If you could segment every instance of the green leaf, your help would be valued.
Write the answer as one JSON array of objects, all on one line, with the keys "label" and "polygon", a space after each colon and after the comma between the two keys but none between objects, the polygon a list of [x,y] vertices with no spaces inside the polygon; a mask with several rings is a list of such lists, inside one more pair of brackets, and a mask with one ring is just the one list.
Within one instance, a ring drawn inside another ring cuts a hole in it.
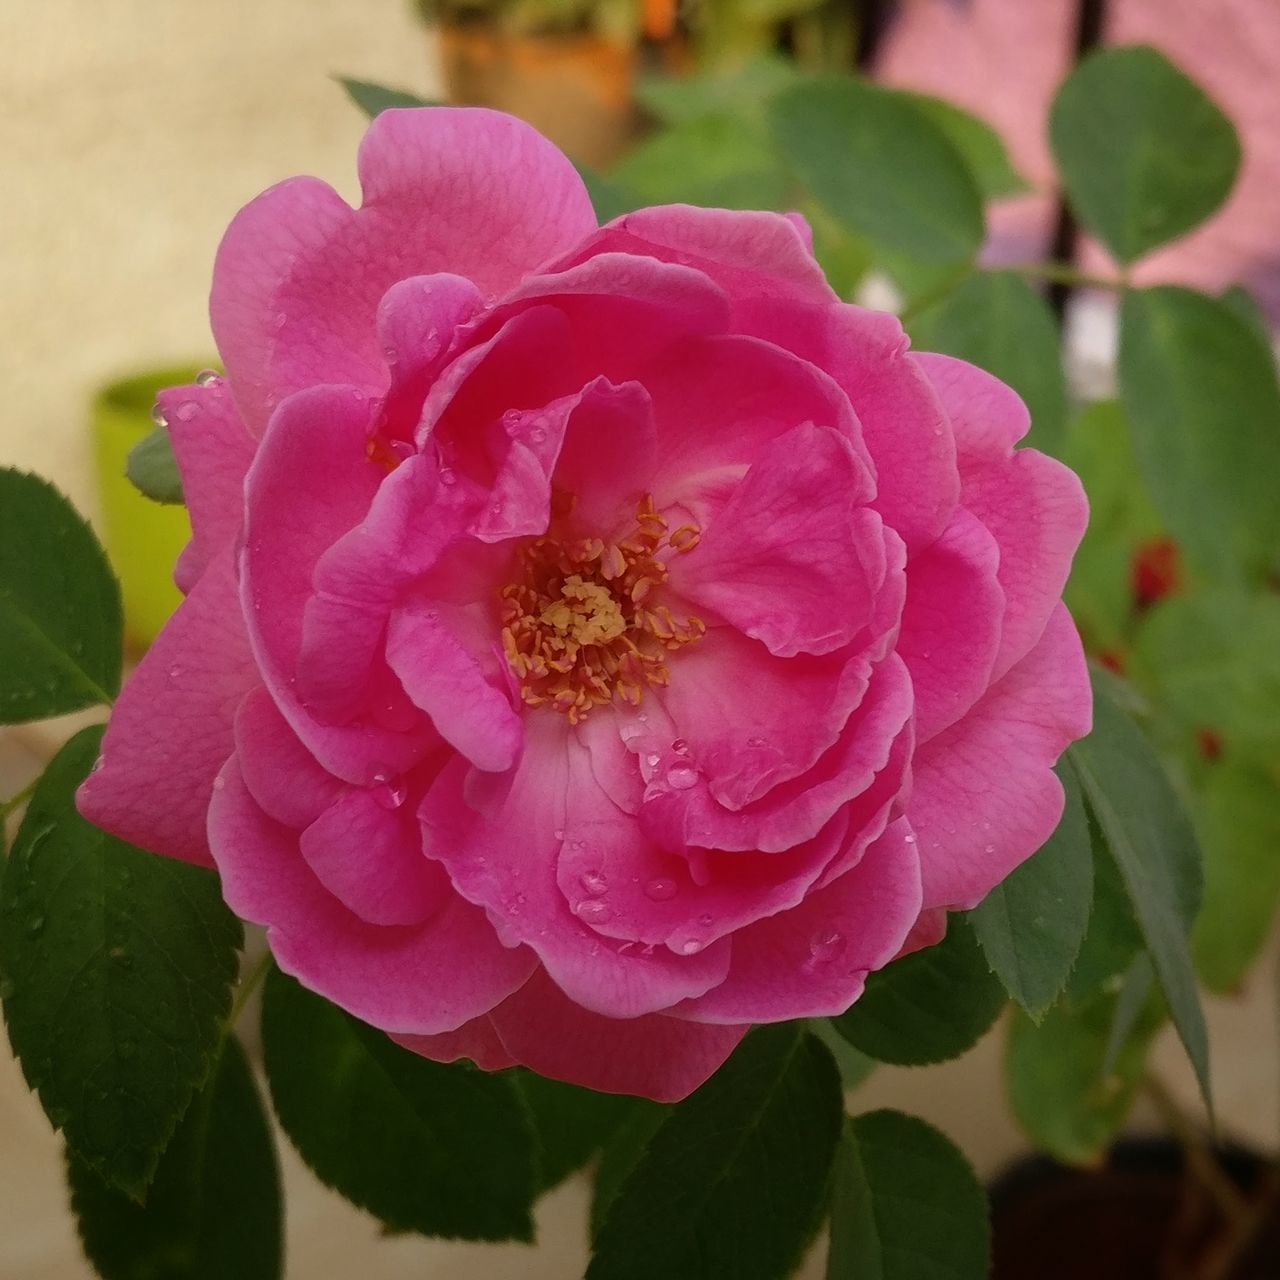
[{"label": "green leaf", "polygon": [[538,1152],[539,1192],[548,1190],[582,1167],[629,1119],[634,1111],[652,1106],[642,1100],[620,1095],[605,1094],[543,1077],[520,1067],[512,1072],[512,1077],[531,1114]]},{"label": "green leaf", "polygon": [[192,1095],[205,1080],[222,1036],[242,935],[240,925],[222,903],[215,873],[141,851],[91,826],[74,811],[74,792],[94,764],[102,731],[98,726],[78,732],[58,753],[37,786],[0,884],[0,985],[11,1044],[54,1127],[62,1129],[69,1146],[104,1179],[139,1199]]},{"label": "green leaf", "polygon": [[168,428],[164,426],[157,426],[128,452],[126,468],[127,478],[145,496],[161,504],[182,504],[185,500],[179,471]]},{"label": "green leaf", "polygon": [[439,105],[432,101],[410,92],[352,78],[335,77],[356,106],[372,119],[385,110],[391,108],[407,108]]},{"label": "green leaf", "polygon": [[1083,60],[1059,88],[1050,112],[1050,141],[1068,198],[1083,223],[1100,238],[1118,261],[1126,264],[1199,225],[1223,203],[1234,184],[1242,155],[1233,124],[1196,84],[1153,48],[1137,46],[1099,50]]},{"label": "green leaf", "polygon": [[973,258],[982,240],[984,229],[980,192],[961,155],[944,130],[896,93],[852,78],[811,79],[780,93],[769,106],[770,121],[779,149],[808,188],[836,216],[882,248],[932,263],[959,263]]},{"label": "green leaf", "polygon": [[1006,1068],[1010,1104],[1017,1122],[1033,1144],[1066,1163],[1091,1163],[1108,1147],[1125,1122],[1143,1074],[1147,1054],[1160,1018],[1149,1005],[1116,1055],[1112,1071],[1104,1071],[1117,1005],[1116,992],[1104,992],[1078,1004],[1067,997],[1054,1006],[1038,1026],[1020,1012],[1010,1021]]},{"label": "green leaf", "polygon": [[1068,770],[1060,771],[1067,795],[1065,811],[1056,831],[1041,849],[1019,866],[968,915],[987,959],[1007,991],[1034,1019],[1039,1019],[1062,990],[1076,961],[1088,927],[1093,893],[1093,859],[1088,820],[1077,783]]},{"label": "green leaf", "polygon": [[1250,327],[1261,341],[1270,348],[1272,341],[1270,323],[1264,311],[1252,293],[1240,284],[1235,284],[1230,286],[1219,295],[1219,300]]},{"label": "green leaf", "polygon": [[84,1162],[69,1153],[67,1171],[72,1204],[85,1254],[104,1280],[273,1280],[282,1275],[281,1197],[274,1142],[245,1054],[233,1036],[228,1036],[210,1079],[193,1100],[157,1168],[144,1207],[103,1183]]},{"label": "green leaf", "polygon": [[794,63],[780,57],[765,56],[756,58],[733,70],[693,76],[651,78],[640,81],[636,89],[637,101],[655,117],[671,126],[713,115],[758,113],[764,104],[781,90],[795,83],[799,77]]},{"label": "green leaf", "polygon": [[615,1133],[606,1146],[595,1174],[590,1214],[590,1233],[593,1240],[599,1234],[609,1210],[624,1181],[638,1162],[654,1135],[665,1122],[673,1108],[664,1104],[651,1103],[639,1108]]},{"label": "green leaf", "polygon": [[119,588],[96,537],[66,499],[41,478],[8,469],[0,469],[0,723],[18,723],[52,716],[100,703],[110,703],[120,684],[122,621]]},{"label": "green leaf", "polygon": [[597,1238],[586,1280],[774,1280],[791,1274],[821,1216],[830,1166],[840,1132],[842,1104],[838,1072],[825,1047],[794,1024],[777,1024],[756,1029],[715,1076],[670,1114],[651,1139],[610,1204]]},{"label": "green leaf", "polygon": [[265,1066],[276,1115],[296,1149],[320,1180],[394,1229],[471,1240],[532,1239],[530,1208],[536,1189],[536,1156],[529,1118],[515,1083],[506,1076],[481,1072],[467,1064],[443,1065],[418,1056],[273,969],[266,980],[262,1021]]},{"label": "green leaf", "polygon": [[1102,1064],[1102,1075],[1108,1077],[1114,1075],[1120,1056],[1141,1023],[1145,1014],[1152,1008],[1152,996],[1155,980],[1154,970],[1148,953],[1140,951],[1134,958],[1120,985]]},{"label": "green leaf", "polygon": [[[1124,972],[1142,946],[1142,938],[1119,869],[1108,851],[1093,816],[1088,814],[1093,866],[1093,898],[1087,931],[1067,986],[1067,995],[1078,1004],[1096,994]],[[1064,770],[1064,776],[1074,776],[1074,770]]]},{"label": "green leaf", "polygon": [[836,1158],[831,1199],[830,1247],[826,1280],[985,1280],[989,1269],[989,1227],[986,1194],[964,1155],[944,1134],[918,1118],[891,1110],[878,1110],[848,1120]]},{"label": "green leaf", "polygon": [[1280,784],[1264,770],[1223,760],[1212,767],[1195,806],[1196,825],[1204,852],[1204,901],[1192,935],[1192,952],[1201,981],[1216,992],[1236,990],[1267,940],[1280,898]]},{"label": "green leaf", "polygon": [[690,120],[656,134],[636,147],[612,170],[611,179],[647,203],[680,202],[735,209],[785,208],[791,203],[788,177],[764,130],[749,119],[719,115]]},{"label": "green leaf", "polygon": [[963,158],[984,199],[988,200],[1025,193],[1032,189],[1013,166],[1002,138],[986,121],[946,100],[928,95],[904,91],[900,94],[945,134]]},{"label": "green leaf", "polygon": [[1267,573],[1273,565],[1280,542],[1280,504],[1275,499],[1275,476],[1280,473],[1280,387],[1272,354],[1253,329],[1222,301],[1183,288],[1167,286],[1127,292],[1122,306],[1119,360],[1120,393],[1132,434],[1134,450],[1146,487],[1170,532],[1210,577],[1223,580]]},{"label": "green leaf", "polygon": [[1095,681],[1094,728],[1090,735],[1069,748],[1069,758],[1078,775],[1087,804],[1111,856],[1115,860],[1176,1027],[1193,1066],[1206,1104],[1211,1105],[1207,1034],[1188,947],[1188,934],[1199,905],[1202,885],[1201,856],[1192,825],[1147,739]]},{"label": "green leaf", "polygon": [[840,1073],[842,1088],[847,1092],[855,1090],[871,1076],[880,1064],[874,1059],[853,1047],[832,1025],[828,1018],[814,1018],[807,1021],[808,1029],[827,1047],[835,1061]]},{"label": "green leaf", "polygon": [[991,971],[970,923],[963,915],[953,914],[949,918],[946,936],[939,944],[913,952],[868,976],[864,993],[847,1012],[830,1021],[855,1048],[880,1061],[904,1065],[923,1065],[957,1057],[971,1047],[994,1022],[1006,1000],[1002,984]]},{"label": "green leaf", "polygon": [[1185,729],[1212,728],[1232,747],[1254,752],[1264,759],[1280,753],[1280,597],[1270,590],[1248,592],[1228,586],[1166,597],[1147,612],[1134,639],[1131,671],[1164,712],[1172,714]]},{"label": "green leaf", "polygon": [[1016,272],[975,272],[938,303],[915,316],[909,326],[916,348],[941,352],[975,363],[1009,384],[1026,402],[1033,424],[1028,443],[1058,454],[1063,446],[1067,405],[1058,329],[1043,297]]}]

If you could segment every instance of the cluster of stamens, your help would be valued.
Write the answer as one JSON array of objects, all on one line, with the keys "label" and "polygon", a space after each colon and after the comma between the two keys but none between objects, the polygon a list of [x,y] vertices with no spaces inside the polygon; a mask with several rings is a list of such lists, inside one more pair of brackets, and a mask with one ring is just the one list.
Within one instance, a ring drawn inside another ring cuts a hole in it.
[{"label": "cluster of stamens", "polygon": [[[667,654],[699,639],[707,630],[699,617],[678,617],[653,594],[668,579],[667,554],[691,552],[701,536],[696,525],[687,524],[671,530],[665,517],[655,510],[651,496],[645,495],[637,506],[635,529],[620,541],[607,543],[598,538],[562,539],[551,530],[520,550],[521,579],[501,589],[504,649],[509,664],[520,681],[522,697],[531,706],[551,705],[575,724],[616,697],[636,707],[647,686],[668,683]],[[558,518],[572,500],[560,500]]]}]

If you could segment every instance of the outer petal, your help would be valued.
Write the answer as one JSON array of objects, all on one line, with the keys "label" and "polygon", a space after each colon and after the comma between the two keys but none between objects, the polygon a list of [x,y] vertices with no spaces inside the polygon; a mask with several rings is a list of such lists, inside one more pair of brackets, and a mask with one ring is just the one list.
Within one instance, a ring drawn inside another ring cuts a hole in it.
[{"label": "outer petal", "polygon": [[604,1092],[633,1094],[664,1102],[678,1102],[709,1078],[724,1062],[748,1030],[747,1026],[706,1026],[656,1014],[617,1021],[588,1011],[568,999],[543,971],[538,973],[520,991],[493,1010],[490,1019],[505,1049],[517,1061],[546,1076]]},{"label": "outer petal", "polygon": [[387,471],[367,457],[368,434],[374,411],[368,402],[344,388],[320,387],[297,393],[282,405],[248,475],[246,537],[242,560],[241,591],[255,656],[265,682],[293,729],[327,769],[350,782],[367,785],[379,773],[400,772],[415,762],[434,739],[428,725],[405,733],[367,721],[339,725],[321,722],[304,704],[296,685],[304,610],[313,589],[313,572],[324,551],[364,518]]},{"label": "outer petal", "polygon": [[1038,644],[960,721],[918,749],[914,766],[914,786],[906,815],[918,834],[926,907],[970,908],[1049,838],[1061,815],[1064,793],[1051,767],[1069,743],[1089,732],[1091,717],[1091,694],[1081,645],[1065,606],[1057,606]]},{"label": "outer petal", "polygon": [[1001,642],[993,670],[993,679],[998,679],[1033,648],[1043,631],[1061,596],[1088,519],[1087,500],[1078,477],[1061,463],[1032,449],[1017,450],[1008,460],[981,469],[966,479],[962,499],[965,507],[987,526],[1000,548],[999,583],[1007,598]]},{"label": "outer petal", "polygon": [[946,408],[955,437],[957,463],[962,476],[977,468],[1008,457],[1016,443],[1025,436],[1031,424],[1026,405],[1012,388],[981,368],[950,356],[928,353],[915,353],[915,361],[928,378]]},{"label": "outer petal", "polygon": [[216,776],[233,749],[233,719],[241,699],[259,683],[241,618],[231,552],[228,546],[215,557],[191,593],[163,629],[123,689],[103,739],[102,765],[82,784],[76,799],[81,812],[92,822],[145,849],[210,866],[205,818]]},{"label": "outer petal", "polygon": [[281,967],[312,989],[368,1023],[394,1033],[431,1034],[452,1031],[492,1008],[526,980],[537,963],[530,950],[504,948],[481,911],[454,896],[423,924],[415,926],[375,926],[359,919],[321,886],[299,852],[298,833],[270,820],[251,798],[233,758],[220,776],[209,814],[210,841],[228,904],[242,917],[268,926],[268,942]]},{"label": "outer petal", "polygon": [[404,1047],[432,1060],[449,1063],[466,1058],[485,1071],[495,1071],[517,1065],[517,1061],[503,1046],[488,1016],[483,1016],[466,1023],[455,1031],[432,1036],[395,1035],[391,1038]]},{"label": "outer petal", "polygon": [[915,692],[917,738],[923,743],[962,716],[988,688],[1001,638],[1006,598],[999,582],[1000,550],[991,533],[976,517],[960,507],[940,539],[908,562],[906,599],[897,649],[910,671]]},{"label": "outer petal", "polygon": [[324,382],[343,382],[380,392],[387,384],[373,323],[379,300],[396,281],[446,271],[469,278],[490,296],[509,288],[540,263],[569,249],[597,226],[584,186],[567,160],[531,127],[510,116],[478,108],[383,111],[369,127],[358,158],[364,206],[353,212],[328,186],[312,179],[296,179],[273,188],[243,209],[229,228],[217,255],[211,304],[213,328],[246,423],[260,434],[274,404],[295,390]]},{"label": "outer petal", "polygon": [[584,749],[568,742],[568,722],[550,712],[525,717],[526,747],[520,766],[506,779],[487,778],[482,790],[463,762],[456,760],[444,769],[428,794],[421,812],[428,854],[443,862],[460,894],[485,908],[506,937],[532,945],[557,984],[578,1004],[611,1017],[630,1018],[672,1005],[721,981],[728,967],[728,944],[716,944],[679,957],[664,948],[646,953],[608,940],[591,925],[609,915],[607,895],[591,880],[578,884],[571,902],[556,884],[556,861],[571,822],[567,807],[577,799],[570,787],[570,753],[575,757],[574,788],[594,787]]},{"label": "outer petal", "polygon": [[184,593],[189,593],[212,559],[221,549],[232,546],[240,532],[244,511],[244,479],[257,445],[244,426],[222,378],[208,384],[173,387],[159,393],[158,404],[169,424],[169,433],[182,478],[184,499],[192,522],[192,538],[181,554],[175,569],[175,580]]},{"label": "outer petal", "polygon": [[920,867],[908,823],[899,818],[854,866],[826,887],[809,894],[801,904],[736,932],[729,976],[720,986],[680,1007],[680,1013],[701,1023],[771,1022],[800,1017],[822,1017],[843,1013],[861,994],[867,972],[881,967],[896,956],[919,914],[921,903]]}]

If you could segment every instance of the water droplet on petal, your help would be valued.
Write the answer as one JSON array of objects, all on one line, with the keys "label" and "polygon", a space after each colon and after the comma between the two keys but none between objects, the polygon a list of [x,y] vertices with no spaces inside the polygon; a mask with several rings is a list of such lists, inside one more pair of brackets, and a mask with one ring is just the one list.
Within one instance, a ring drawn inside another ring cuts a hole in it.
[{"label": "water droplet on petal", "polygon": [[377,781],[371,791],[372,798],[383,810],[392,811],[399,809],[403,804],[407,796],[408,789],[406,783],[400,778],[383,778]]},{"label": "water droplet on petal", "polygon": [[674,764],[667,770],[666,779],[669,786],[674,789],[679,790],[689,789],[697,783],[698,777],[698,770],[689,764]]},{"label": "water droplet on petal", "polygon": [[666,877],[659,877],[651,880],[645,885],[644,891],[647,897],[653,901],[658,902],[668,901],[676,895],[678,888],[675,881]]},{"label": "water droplet on petal", "polygon": [[646,765],[651,769],[656,768],[660,761],[661,757],[655,753],[650,753],[645,758]]},{"label": "water droplet on petal", "polygon": [[195,416],[198,411],[198,406],[195,401],[189,400],[180,403],[176,410],[176,416],[180,421],[187,422],[191,421]]},{"label": "water droplet on petal", "polygon": [[595,898],[581,900],[575,907],[575,911],[579,918],[588,924],[599,924],[605,922],[611,915],[610,909],[606,903]]},{"label": "water droplet on petal", "polygon": [[169,668],[168,675],[170,679],[177,679],[182,673],[183,668],[179,665],[175,665]]},{"label": "water droplet on petal", "polygon": [[984,852],[987,854],[993,854],[995,851],[995,844],[987,844],[984,848]]},{"label": "water droplet on petal", "polygon": [[672,750],[679,754],[688,754],[689,748],[687,741],[681,738],[678,738],[672,742]]},{"label": "water droplet on petal", "polygon": [[221,383],[223,376],[213,369],[205,368],[200,371],[196,376],[195,381],[196,384],[203,387],[216,385]]},{"label": "water droplet on petal", "polygon": [[558,841],[563,841],[565,833],[563,829],[558,828],[554,830],[553,835],[554,839]]},{"label": "water droplet on petal", "polygon": [[216,791],[222,791],[225,787],[225,777],[219,776],[214,779],[213,788]]},{"label": "water droplet on petal", "polygon": [[695,954],[701,950],[704,944],[701,940],[690,938],[680,945],[680,953],[687,956]]},{"label": "water droplet on petal", "polygon": [[449,468],[442,468],[439,473],[439,480],[442,485],[450,487],[456,484],[457,478],[455,472]]},{"label": "water droplet on petal", "polygon": [[589,870],[581,874],[580,882],[585,892],[594,897],[604,896],[608,889],[608,879],[600,870]]},{"label": "water droplet on petal", "polygon": [[90,771],[95,773],[101,770],[105,764],[105,758],[100,754],[95,760]]},{"label": "water droplet on petal", "polygon": [[167,416],[158,402],[152,406],[150,413],[150,417],[153,423],[157,426],[163,428],[168,427],[168,420]]},{"label": "water droplet on petal", "polygon": [[844,939],[841,933],[833,929],[826,929],[814,935],[809,944],[809,950],[813,961],[817,963],[827,963],[835,959],[844,948]]},{"label": "water droplet on petal", "polygon": [[698,923],[704,928],[710,926],[713,918],[710,913],[704,913],[699,916]]},{"label": "water droplet on petal", "polygon": [[283,312],[278,312],[275,317],[275,327],[278,329],[282,329],[287,322],[287,314]]}]

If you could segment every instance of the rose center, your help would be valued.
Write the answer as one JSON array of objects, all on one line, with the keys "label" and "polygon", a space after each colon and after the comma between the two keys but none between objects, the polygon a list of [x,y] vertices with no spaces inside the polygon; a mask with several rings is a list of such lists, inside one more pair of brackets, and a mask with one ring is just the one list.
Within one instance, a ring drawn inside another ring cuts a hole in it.
[{"label": "rose center", "polygon": [[699,639],[707,630],[699,617],[677,617],[660,598],[668,576],[667,558],[693,550],[700,536],[697,526],[685,524],[673,530],[647,494],[637,506],[634,529],[618,542],[558,536],[556,528],[572,508],[572,498],[557,496],[558,515],[547,534],[530,542],[519,552],[520,576],[501,590],[504,653],[519,681],[523,700],[531,706],[549,705],[577,724],[595,707],[609,704],[615,696],[634,706],[639,704],[647,686],[668,683],[667,655]]}]

